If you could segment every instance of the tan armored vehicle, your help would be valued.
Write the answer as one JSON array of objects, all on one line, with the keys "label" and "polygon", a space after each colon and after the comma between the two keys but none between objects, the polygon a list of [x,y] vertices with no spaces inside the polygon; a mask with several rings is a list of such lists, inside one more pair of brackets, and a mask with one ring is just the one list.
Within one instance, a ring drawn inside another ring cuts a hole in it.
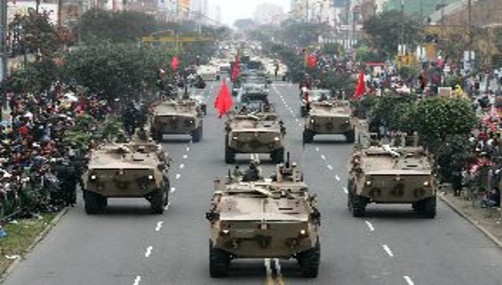
[{"label": "tan armored vehicle", "polygon": [[225,132],[225,163],[234,163],[236,154],[239,153],[269,153],[272,161],[275,163],[280,163],[284,161],[284,138],[286,131],[282,121],[279,120],[276,112],[262,112],[254,114],[238,114],[231,117],[226,123]]},{"label": "tan armored vehicle", "polygon": [[156,214],[161,214],[168,203],[168,196],[170,184],[167,174],[169,166],[169,159],[163,151],[161,146],[152,142],[130,142],[132,143],[114,144],[104,144],[91,152],[88,165],[83,177],[85,189],[83,189],[85,209],[88,214],[94,214],[102,212],[107,205],[107,198],[146,198],[151,204],[151,211]]},{"label": "tan armored vehicle", "polygon": [[430,162],[423,148],[417,146],[417,140],[412,137],[401,136],[393,139],[390,145],[380,145],[373,140],[372,146],[362,147],[356,146],[350,162],[350,177],[348,183],[348,206],[354,217],[364,216],[366,205],[372,202],[384,204],[397,204],[410,203],[415,211],[427,218],[434,218],[436,214],[436,183]]},{"label": "tan armored vehicle", "polygon": [[203,136],[203,113],[197,101],[189,99],[181,99],[179,100],[167,100],[154,104],[150,118],[150,131],[153,138],[160,142],[164,134],[190,134],[193,142],[199,142]]},{"label": "tan armored vehicle", "polygon": [[226,182],[215,180],[215,191],[212,197],[210,211],[205,214],[210,223],[209,258],[209,269],[211,277],[222,277],[226,275],[232,260],[240,258],[277,258],[286,259],[295,258],[299,265],[302,276],[312,278],[317,277],[320,260],[320,245],[318,232],[320,225],[320,214],[315,205],[315,197],[309,194],[307,186],[302,180],[301,174],[293,163],[291,167],[287,163],[278,165],[276,175],[271,179],[262,179],[252,182],[243,182],[239,177],[229,173]]},{"label": "tan armored vehicle", "polygon": [[355,128],[352,123],[349,102],[340,100],[333,101],[311,102],[310,105],[310,110],[305,120],[303,135],[303,143],[312,143],[316,134],[344,134],[347,143],[353,143],[355,139]]}]

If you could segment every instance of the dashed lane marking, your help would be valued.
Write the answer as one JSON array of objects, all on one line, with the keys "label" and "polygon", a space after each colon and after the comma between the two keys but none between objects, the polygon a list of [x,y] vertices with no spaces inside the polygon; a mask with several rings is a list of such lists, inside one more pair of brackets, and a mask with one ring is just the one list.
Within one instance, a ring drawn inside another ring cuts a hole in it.
[{"label": "dashed lane marking", "polygon": [[335,179],[338,181],[340,181],[340,177],[337,175],[335,175]]},{"label": "dashed lane marking", "polygon": [[145,253],[145,258],[147,258],[151,255],[153,248],[153,246],[148,246]]},{"label": "dashed lane marking", "polygon": [[186,150],[187,152],[190,151],[190,147],[186,147]]},{"label": "dashed lane marking", "polygon": [[188,157],[189,156],[185,154],[184,156],[183,154],[183,159],[187,159]]},{"label": "dashed lane marking", "polygon": [[279,285],[285,285],[282,274],[281,269],[281,267],[279,259],[275,258],[274,260],[277,276],[276,284]]},{"label": "dashed lane marking", "polygon": [[325,155],[321,155],[321,157],[323,160],[327,160],[326,159]]},{"label": "dashed lane marking", "polygon": [[185,165],[183,163],[178,167],[181,169],[183,169]]},{"label": "dashed lane marking", "polygon": [[316,151],[319,152],[319,147],[316,147]]},{"label": "dashed lane marking", "polygon": [[394,255],[390,248],[389,247],[389,246],[384,244],[383,246],[382,244],[382,246],[385,251],[390,257],[394,257]]},{"label": "dashed lane marking", "polygon": [[177,175],[176,173],[176,179],[178,180],[181,176],[182,175],[178,173]]},{"label": "dashed lane marking", "polygon": [[267,281],[267,285],[274,285],[275,283],[273,279],[272,273],[273,274],[271,267],[270,260],[271,259],[267,258],[265,259],[264,260],[264,264],[266,271]]},{"label": "dashed lane marking", "polygon": [[[333,169],[334,168],[330,165],[327,165],[327,168],[332,171]],[[337,178],[337,180],[338,180],[338,179]]]},{"label": "dashed lane marking", "polygon": [[170,192],[173,193],[177,190],[176,189],[175,187],[171,187]]},{"label": "dashed lane marking", "polygon": [[141,276],[138,275],[138,277],[137,275],[134,281],[133,285],[139,285],[139,284],[141,280]]},{"label": "dashed lane marking", "polygon": [[343,187],[343,190],[345,194],[348,194],[348,189],[345,187]]},{"label": "dashed lane marking", "polygon": [[365,222],[368,227],[370,231],[374,231],[375,229],[373,225],[368,221],[365,221]]},{"label": "dashed lane marking", "polygon": [[161,227],[162,229],[163,221],[158,221],[156,226],[155,231],[158,231],[156,232],[160,231]]},{"label": "dashed lane marking", "polygon": [[403,277],[407,283],[409,285],[414,285],[414,283],[410,277],[408,276],[403,276]]}]

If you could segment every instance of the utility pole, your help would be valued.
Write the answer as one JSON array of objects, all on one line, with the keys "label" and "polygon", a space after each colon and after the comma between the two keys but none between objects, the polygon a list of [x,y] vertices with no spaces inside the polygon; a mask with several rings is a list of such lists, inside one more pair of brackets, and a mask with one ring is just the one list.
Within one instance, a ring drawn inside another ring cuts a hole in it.
[{"label": "utility pole", "polygon": [[[7,76],[8,69],[7,64],[8,64],[7,59],[7,47],[6,40],[7,18],[7,0],[1,0],[0,5],[0,50],[1,54],[0,77],[0,81],[3,81]],[[2,118],[2,110],[6,100],[4,91],[0,89],[0,122]]]},{"label": "utility pole", "polygon": [[57,25],[59,29],[62,25],[62,1],[64,0],[58,0],[57,3]]},{"label": "utility pole", "polygon": [[350,33],[349,29],[349,25],[350,7],[350,0],[346,0],[346,36],[347,50],[349,49],[350,45],[350,37],[349,33]]},{"label": "utility pole", "polygon": [[399,40],[401,48],[401,49],[400,53],[403,54],[405,53],[404,42],[404,22],[405,18],[404,13],[404,0],[401,0],[401,17],[400,34]]}]

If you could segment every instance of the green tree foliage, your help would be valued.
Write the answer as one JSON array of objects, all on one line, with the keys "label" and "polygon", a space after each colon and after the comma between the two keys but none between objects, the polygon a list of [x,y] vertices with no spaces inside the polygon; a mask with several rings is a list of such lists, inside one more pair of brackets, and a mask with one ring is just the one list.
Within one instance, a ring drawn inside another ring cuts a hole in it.
[{"label": "green tree foliage", "polygon": [[420,71],[418,67],[411,65],[409,66],[401,66],[398,71],[398,73],[400,76],[404,81],[411,80],[416,80],[418,77],[420,73]]},{"label": "green tree foliage", "polygon": [[397,52],[401,31],[402,24],[404,28],[405,43],[410,44],[414,44],[420,38],[421,24],[408,16],[403,17],[399,11],[386,11],[370,18],[364,22],[363,29],[368,37],[369,42],[371,43],[372,47],[377,49],[387,57],[391,56]]},{"label": "green tree foliage", "polygon": [[154,90],[157,77],[158,68],[162,68],[169,72],[169,64],[171,57],[168,51],[154,48],[141,48],[133,44],[113,44],[106,42],[99,44],[88,46],[68,54],[65,59],[65,74],[68,79],[73,81],[77,84],[87,87],[92,92],[103,92],[108,99],[123,98],[137,98],[142,94]]},{"label": "green tree foliage", "polygon": [[22,16],[16,15],[12,21],[8,25],[9,31],[11,31],[11,40],[13,44],[14,53],[20,54],[29,53],[38,53],[43,57],[50,57],[57,49],[59,45],[59,39],[54,25],[49,22],[49,13],[37,13],[33,10],[29,10],[28,14]]},{"label": "green tree foliage", "polygon": [[370,49],[366,46],[362,46],[356,49],[356,60],[360,62],[382,62],[386,60],[385,54],[376,52]]},{"label": "green tree foliage", "polygon": [[153,16],[138,12],[132,11],[119,11],[117,12],[92,9],[82,15],[76,27],[76,32],[80,34],[80,38],[83,42],[90,43],[88,42],[107,40],[117,43],[135,42],[141,37],[158,30],[158,24]]},{"label": "green tree foliage", "polygon": [[287,21],[289,22],[283,22],[280,29],[280,33],[277,36],[289,45],[297,46],[302,47],[307,47],[312,45],[317,44],[319,35],[326,31],[326,26],[322,24],[314,23],[310,23]]},{"label": "green tree foliage", "polygon": [[55,80],[57,80],[59,74],[59,70],[53,60],[45,57],[31,64],[22,69],[17,69],[2,83],[4,90],[17,93],[27,92],[34,93],[38,93],[48,89]]}]

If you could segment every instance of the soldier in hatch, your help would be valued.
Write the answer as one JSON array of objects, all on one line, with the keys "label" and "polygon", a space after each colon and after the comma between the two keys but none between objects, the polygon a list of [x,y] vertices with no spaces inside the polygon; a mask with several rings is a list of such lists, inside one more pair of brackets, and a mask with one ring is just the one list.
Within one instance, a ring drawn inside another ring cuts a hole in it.
[{"label": "soldier in hatch", "polygon": [[245,182],[252,182],[257,181],[260,179],[258,167],[258,162],[252,160],[249,165],[249,167],[244,174],[242,178],[242,181]]}]

